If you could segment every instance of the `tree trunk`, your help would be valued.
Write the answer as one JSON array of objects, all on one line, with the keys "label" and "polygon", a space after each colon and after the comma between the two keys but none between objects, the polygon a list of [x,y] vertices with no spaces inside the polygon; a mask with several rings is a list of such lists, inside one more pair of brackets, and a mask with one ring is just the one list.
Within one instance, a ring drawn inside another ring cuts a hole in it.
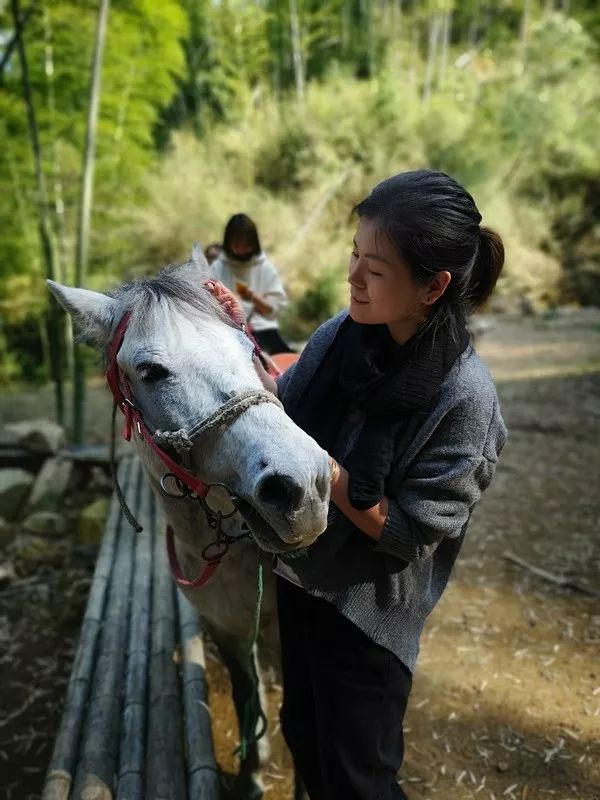
[{"label": "tree trunk", "polygon": [[529,6],[530,0],[523,0],[523,4],[520,31],[520,58],[523,70],[525,69],[526,53],[528,43],[529,15],[530,8]]},{"label": "tree trunk", "polygon": [[428,51],[422,96],[422,101],[426,103],[431,92],[437,59],[438,42],[441,30],[441,25],[440,14],[435,10],[431,15],[429,21]]},{"label": "tree trunk", "polygon": [[[41,251],[47,278],[56,280],[56,271],[50,229],[47,194],[42,162],[38,128],[30,81],[23,34],[23,20],[19,7],[19,0],[11,0],[11,9],[15,30],[16,45],[19,57],[23,93],[33,154],[38,212],[38,228]],[[51,375],[55,389],[56,418],[60,425],[64,423],[64,392],[62,362],[62,327],[61,312],[55,298],[49,297],[46,315],[46,326],[48,338]]]},{"label": "tree trunk", "polygon": [[480,9],[479,0],[472,0],[472,12],[467,35],[469,49],[474,49],[477,43],[479,27],[480,13]]},{"label": "tree trunk", "polygon": [[372,0],[361,0],[360,4],[361,10],[361,16],[365,27],[366,37],[367,72],[369,78],[373,78],[375,73],[375,53],[374,26]]},{"label": "tree trunk", "polygon": [[[106,31],[106,26],[110,0],[100,0],[93,58],[82,178],[80,208],[76,246],[76,285],[83,288],[87,275],[90,223],[93,193],[93,179],[95,162],[96,136],[101,84],[101,70]],[[74,441],[80,444],[83,438],[85,409],[85,364],[81,345],[75,347],[73,411],[74,415]]]},{"label": "tree trunk", "polygon": [[444,84],[446,76],[450,41],[452,26],[452,8],[450,4],[450,0],[447,0],[445,8],[443,12],[442,41],[442,48],[439,73],[439,83],[442,88]]},{"label": "tree trunk", "polygon": [[48,114],[52,141],[51,145],[52,161],[52,203],[55,221],[55,232],[57,243],[55,254],[55,264],[57,280],[67,283],[71,281],[73,276],[68,274],[66,269],[67,259],[66,255],[65,214],[62,178],[58,156],[57,143],[58,138],[55,134],[55,115],[56,109],[54,85],[54,58],[50,12],[48,7],[45,3],[43,10],[45,46],[45,70]]},{"label": "tree trunk", "polygon": [[289,0],[290,27],[295,83],[298,102],[302,104],[304,100],[304,88],[305,84],[303,59],[299,18],[298,13],[297,0]]}]

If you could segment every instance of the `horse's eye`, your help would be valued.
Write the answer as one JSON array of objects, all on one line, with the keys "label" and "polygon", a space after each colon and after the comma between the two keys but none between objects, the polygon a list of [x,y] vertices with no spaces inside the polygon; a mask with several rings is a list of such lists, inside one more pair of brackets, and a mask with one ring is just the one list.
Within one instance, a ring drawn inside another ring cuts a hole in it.
[{"label": "horse's eye", "polygon": [[169,370],[160,364],[147,362],[149,363],[141,363],[137,368],[138,376],[146,383],[154,383],[165,379],[170,375]]}]

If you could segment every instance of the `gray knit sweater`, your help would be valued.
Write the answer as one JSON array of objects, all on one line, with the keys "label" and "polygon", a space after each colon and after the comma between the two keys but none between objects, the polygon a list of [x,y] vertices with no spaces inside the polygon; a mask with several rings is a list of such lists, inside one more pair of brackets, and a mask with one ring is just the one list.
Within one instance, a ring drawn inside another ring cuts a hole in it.
[{"label": "gray knit sweater", "polygon": [[[416,661],[423,624],[443,592],[464,539],[471,512],[492,479],[499,454],[507,437],[494,385],[487,369],[470,345],[444,378],[434,409],[422,417],[400,445],[386,487],[390,510],[378,543],[356,528],[332,503],[328,529],[307,552],[306,556],[279,563],[275,571],[302,586],[308,592],[331,602],[373,640],[391,651],[412,671]],[[321,326],[310,339],[299,360],[278,381],[279,396],[288,412],[292,412],[346,316],[346,311]],[[360,415],[355,414],[342,429],[346,453],[351,449],[363,424]]]}]

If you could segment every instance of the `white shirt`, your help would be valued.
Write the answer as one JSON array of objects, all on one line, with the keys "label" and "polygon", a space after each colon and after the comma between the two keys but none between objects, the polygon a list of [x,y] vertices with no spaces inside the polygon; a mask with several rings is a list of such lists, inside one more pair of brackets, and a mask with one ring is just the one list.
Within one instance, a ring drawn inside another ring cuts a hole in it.
[{"label": "white shirt", "polygon": [[246,262],[232,259],[223,252],[210,266],[211,271],[215,279],[219,281],[234,292],[238,281],[246,283],[252,292],[260,295],[274,310],[268,315],[262,315],[257,311],[252,303],[240,298],[248,321],[253,328],[258,331],[277,328],[278,324],[276,318],[287,303],[287,296],[280,277],[276,269],[263,252]]}]

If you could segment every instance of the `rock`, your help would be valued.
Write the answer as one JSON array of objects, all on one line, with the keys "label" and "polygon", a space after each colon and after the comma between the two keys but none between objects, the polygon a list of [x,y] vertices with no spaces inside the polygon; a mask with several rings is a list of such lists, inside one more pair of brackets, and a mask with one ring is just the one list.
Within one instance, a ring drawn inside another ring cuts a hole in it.
[{"label": "rock", "polygon": [[503,773],[507,772],[509,769],[509,764],[505,761],[499,761],[497,764],[496,768],[498,772]]},{"label": "rock", "polygon": [[5,546],[11,543],[14,539],[16,534],[16,530],[14,525],[10,524],[7,520],[0,516],[0,548]]},{"label": "rock", "polygon": [[0,470],[0,507],[6,519],[11,520],[16,519],[30,491],[34,481],[33,475],[20,468],[6,468]]},{"label": "rock", "polygon": [[49,540],[39,536],[22,534],[15,540],[14,556],[18,564],[20,572],[26,574],[33,572],[41,565],[48,565],[55,566],[63,563],[69,552],[69,544],[64,540]]},{"label": "rock", "polygon": [[65,517],[61,514],[50,511],[40,511],[30,514],[23,523],[23,530],[27,533],[53,538],[61,536],[65,533],[67,524]]},{"label": "rock", "polygon": [[104,492],[111,493],[114,487],[113,484],[112,477],[107,474],[105,470],[98,466],[92,466],[90,472],[90,476],[87,488],[92,492]]},{"label": "rock", "polygon": [[73,464],[71,460],[60,457],[55,457],[46,460],[38,474],[26,508],[27,514],[36,511],[55,511],[61,506],[63,498],[67,490],[73,471]]},{"label": "rock", "polygon": [[63,445],[65,440],[65,434],[63,428],[50,420],[41,418],[41,419],[28,420],[6,426],[5,431],[10,435],[16,436],[17,443],[31,451],[51,455],[56,454]]},{"label": "rock", "polygon": [[99,498],[83,509],[78,520],[77,528],[78,540],[81,544],[86,544],[91,545],[100,543],[109,509],[110,502],[108,498]]},{"label": "rock", "polygon": [[16,579],[16,574],[13,563],[9,561],[5,561],[7,562],[0,563],[0,588],[3,588],[10,584]]}]

